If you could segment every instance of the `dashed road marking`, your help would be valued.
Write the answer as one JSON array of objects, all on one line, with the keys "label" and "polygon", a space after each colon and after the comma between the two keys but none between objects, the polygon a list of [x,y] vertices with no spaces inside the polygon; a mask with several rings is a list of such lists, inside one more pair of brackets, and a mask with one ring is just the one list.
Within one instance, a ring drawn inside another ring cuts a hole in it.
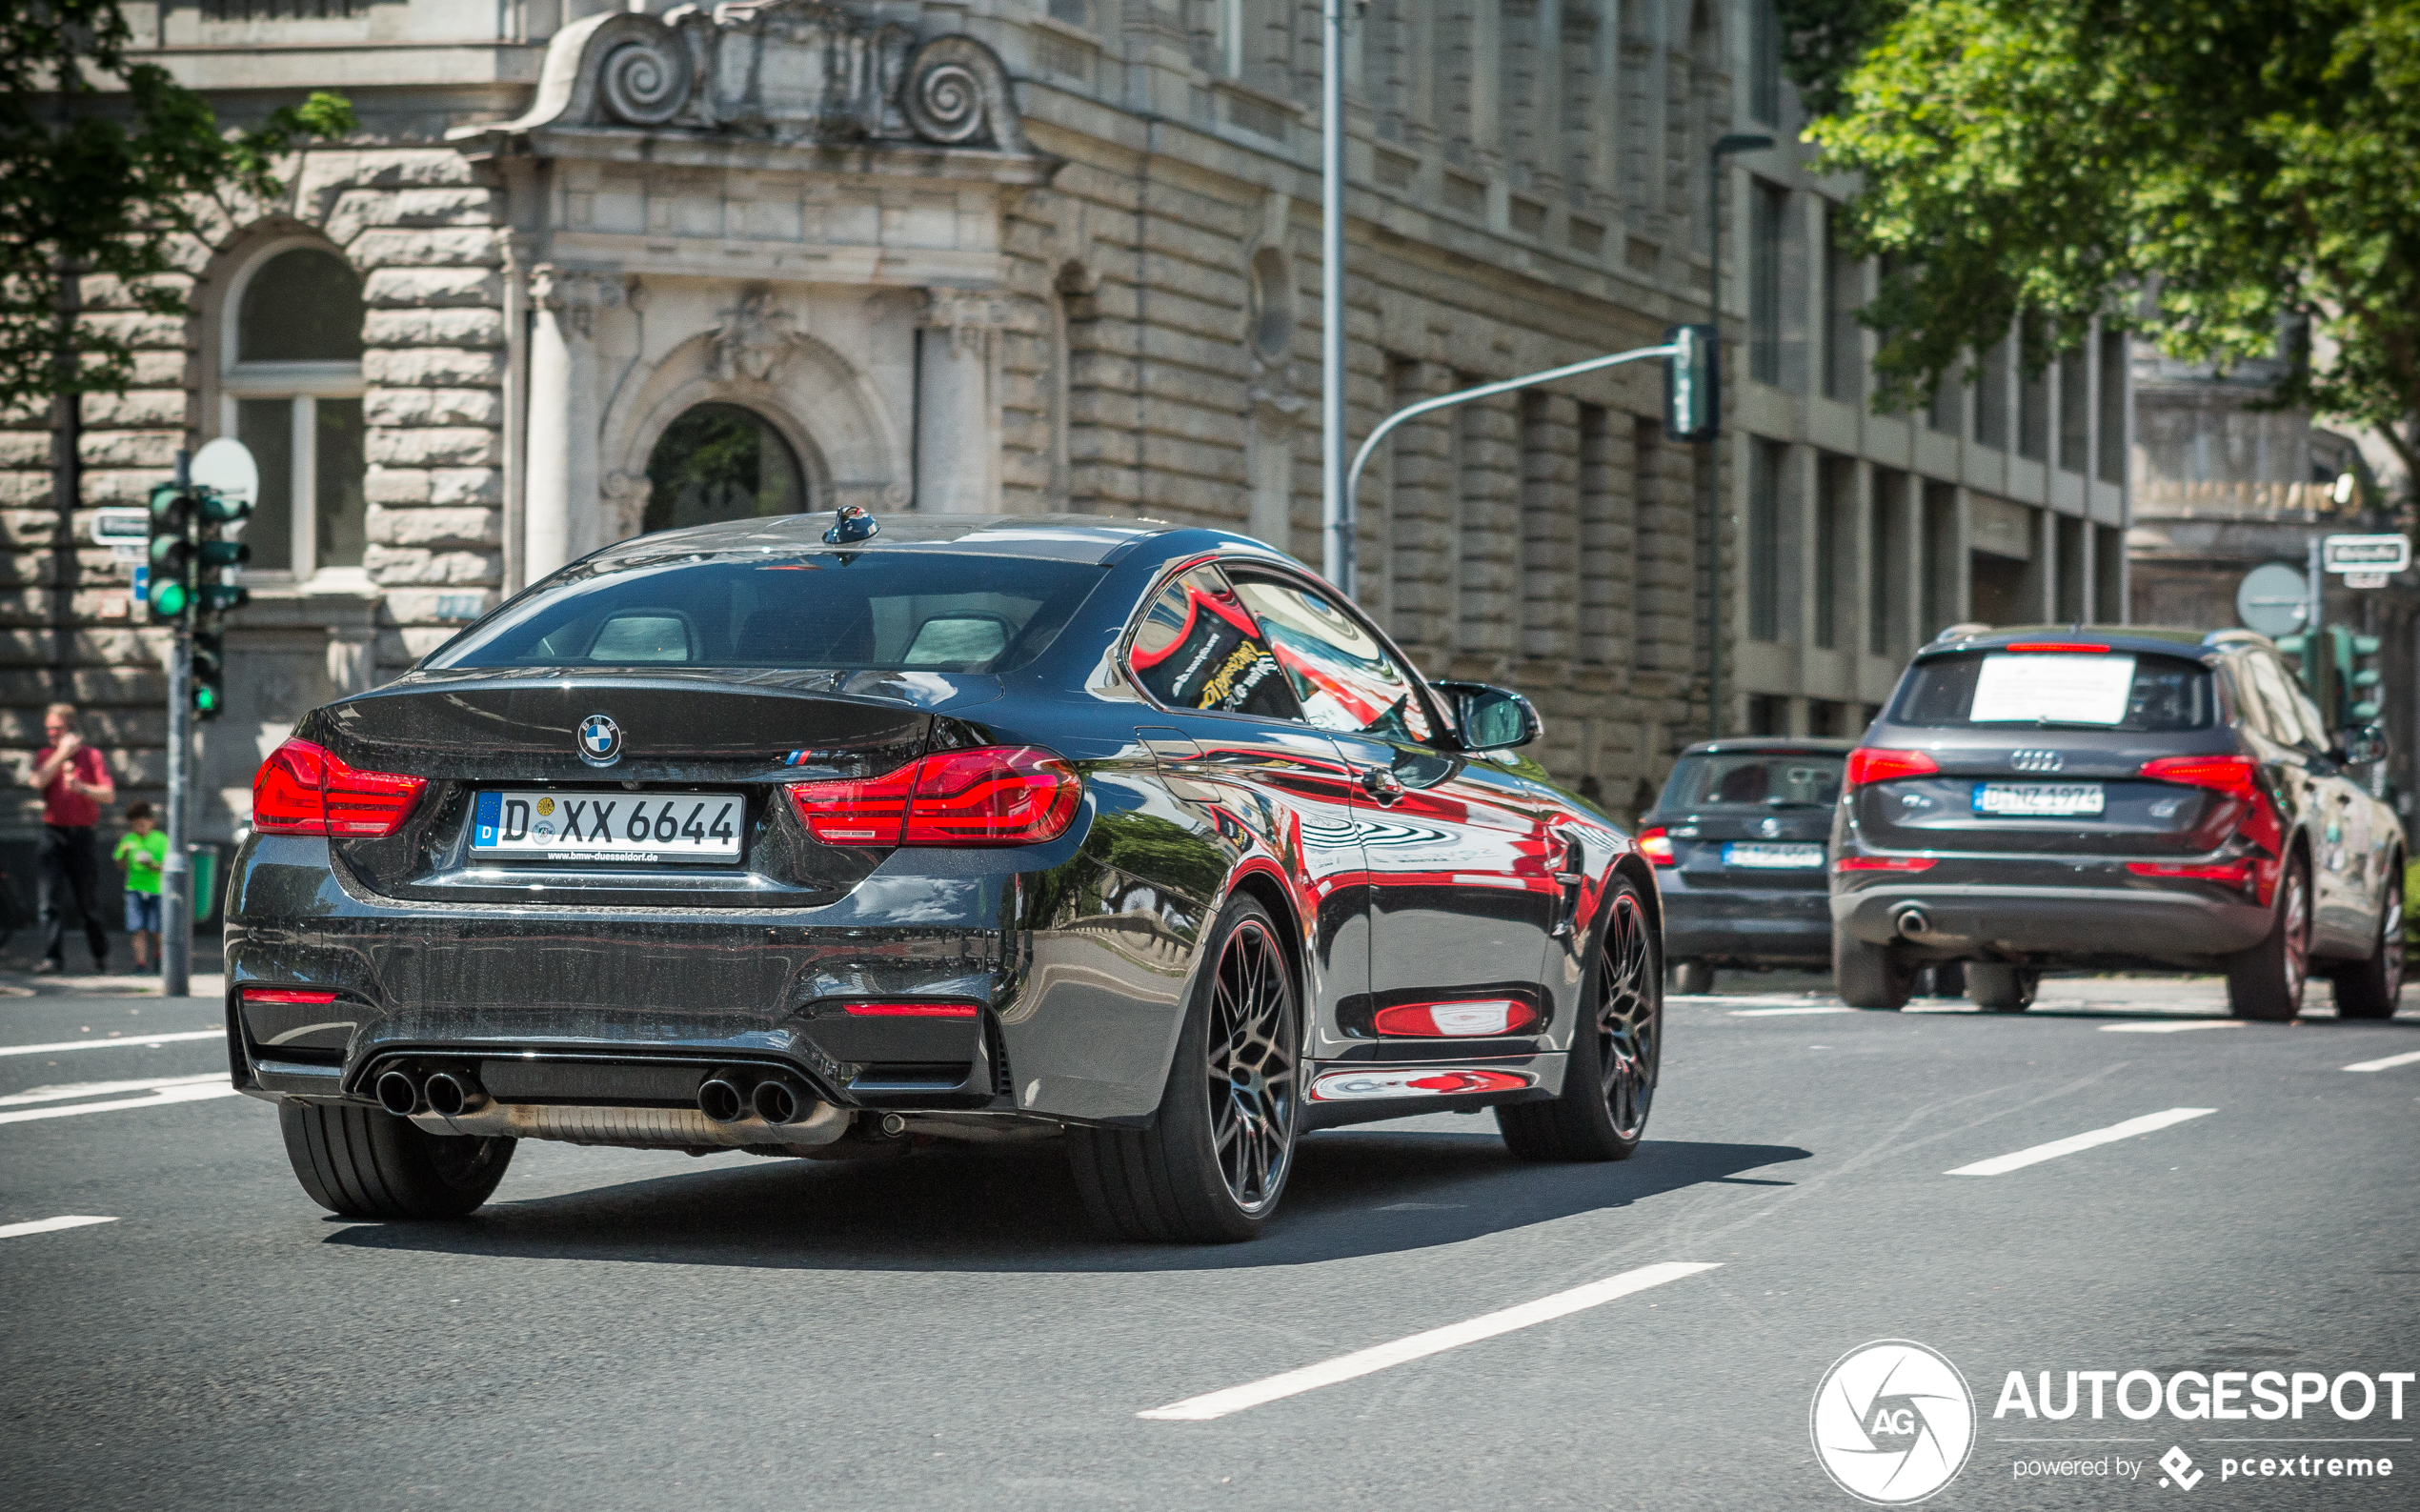
[{"label": "dashed road marking", "polygon": [[2420,1061],[2420,1050],[2348,1065],[2342,1069],[2348,1072],[2362,1073],[2379,1072]]},{"label": "dashed road marking", "polygon": [[1758,1017],[1821,1015],[1849,1013],[1858,1011],[1845,1006],[1795,1006],[1734,1010],[1729,1015],[1733,1017]]},{"label": "dashed road marking", "polygon": [[114,1038],[93,1039],[26,1045],[0,1046],[0,1057],[58,1053],[103,1048],[153,1047],[167,1043],[226,1038],[226,1030],[220,1028],[198,1031],[148,1035],[134,1035]]},{"label": "dashed road marking", "polygon": [[1714,1263],[1663,1261],[1512,1307],[1355,1352],[1248,1384],[1208,1393],[1137,1414],[1146,1420],[1177,1421],[1208,1421],[1559,1318],[1719,1266]]},{"label": "dashed road marking", "polygon": [[2179,1021],[2132,1021],[2100,1026],[2100,1032],[2142,1033],[2163,1034],[2196,1030],[2242,1027],[2244,1020],[2229,1019],[2197,1019]]},{"label": "dashed road marking", "polygon": [[68,1215],[12,1224],[0,1225],[0,1239],[13,1238],[117,1221],[115,1217]]},{"label": "dashed road marking", "polygon": [[130,1109],[148,1108],[240,1095],[221,1075],[212,1078],[212,1084],[192,1084],[160,1088],[151,1096],[58,1107],[30,1108],[0,1113],[0,1124],[5,1124]]},{"label": "dashed road marking", "polygon": [[2210,1108],[2174,1108],[1960,1167],[1944,1174],[1953,1176],[1995,1176],[2105,1144],[2143,1135],[2218,1111]]},{"label": "dashed road marking", "polygon": [[216,1082],[225,1083],[228,1079],[226,1072],[218,1071],[192,1076],[43,1086],[20,1093],[0,1097],[0,1108],[138,1091],[150,1091]]}]

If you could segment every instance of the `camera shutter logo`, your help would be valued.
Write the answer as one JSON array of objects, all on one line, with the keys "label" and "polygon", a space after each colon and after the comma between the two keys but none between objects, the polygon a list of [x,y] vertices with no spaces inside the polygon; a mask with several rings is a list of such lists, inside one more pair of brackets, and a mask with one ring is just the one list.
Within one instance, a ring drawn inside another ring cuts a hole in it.
[{"label": "camera shutter logo", "polygon": [[1857,1499],[1878,1505],[1903,1505],[1924,1501],[1947,1484],[1964,1468],[1976,1437],[1976,1408],[1970,1390],[1953,1363],[1933,1349],[1911,1341],[1885,1340],[1862,1345],[1834,1363],[1820,1381],[1810,1412],[1810,1435],[1817,1459],[1836,1483]]},{"label": "camera shutter logo", "polygon": [[575,744],[582,760],[593,766],[608,766],[617,761],[621,753],[622,737],[617,724],[609,716],[595,714],[586,717],[577,728]]}]

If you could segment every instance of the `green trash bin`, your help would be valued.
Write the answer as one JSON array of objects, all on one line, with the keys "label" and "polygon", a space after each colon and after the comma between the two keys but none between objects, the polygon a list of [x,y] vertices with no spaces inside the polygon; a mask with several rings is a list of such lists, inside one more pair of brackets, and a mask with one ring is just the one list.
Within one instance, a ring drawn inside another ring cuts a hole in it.
[{"label": "green trash bin", "polygon": [[196,925],[208,922],[215,917],[220,903],[217,874],[219,857],[215,846],[192,843],[189,848],[193,904],[192,915]]}]

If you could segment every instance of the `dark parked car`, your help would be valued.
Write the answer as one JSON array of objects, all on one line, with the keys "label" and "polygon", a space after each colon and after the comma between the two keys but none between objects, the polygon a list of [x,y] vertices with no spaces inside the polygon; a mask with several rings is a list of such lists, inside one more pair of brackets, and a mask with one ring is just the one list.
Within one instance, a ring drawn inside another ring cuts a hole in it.
[{"label": "dark parked car", "polygon": [[925,1141],[1064,1138],[1088,1206],[1114,1232],[1166,1241],[1248,1239],[1275,1209],[1305,1131],[1411,1113],[1491,1109],[1515,1154],[1536,1159],[1621,1159],[1642,1138],[1658,1075],[1663,998],[1654,874],[1624,835],[1515,752],[1539,733],[1525,699],[1481,684],[1427,683],[1362,614],[1288,557],[1232,534],[1075,516],[982,518],[851,516],[710,525],[633,539],[578,561],[496,609],[393,684],[311,712],[259,774],[251,837],[234,862],[228,943],[231,1045],[237,1085],[277,1102],[292,1167],[311,1197],[337,1213],[398,1219],[461,1215],[489,1197],[518,1138],[832,1159],[901,1154]]},{"label": "dark parked car", "polygon": [[1826,847],[1846,757],[1854,741],[1773,737],[1729,739],[1688,746],[1676,763],[1655,805],[1639,818],[1638,844],[1659,869],[1665,912],[1665,944],[1677,991],[1706,993],[1719,967],[1829,967],[1833,936],[1826,881]]},{"label": "dark parked car", "polygon": [[1839,991],[1856,1007],[1899,1008],[1920,963],[1965,960],[1969,996],[1989,1009],[2023,1010],[2046,968],[2128,968],[2225,973],[2232,1012],[2249,1018],[2289,1019],[2300,1011],[2309,974],[2329,977],[2340,1015],[2377,1018],[2393,1014],[2402,973],[2402,824],[2347,768],[2385,755],[2374,727],[2340,748],[2270,641],[2249,632],[2076,627],[1952,634],[1921,651],[1849,765],[1835,825],[1832,897]]}]

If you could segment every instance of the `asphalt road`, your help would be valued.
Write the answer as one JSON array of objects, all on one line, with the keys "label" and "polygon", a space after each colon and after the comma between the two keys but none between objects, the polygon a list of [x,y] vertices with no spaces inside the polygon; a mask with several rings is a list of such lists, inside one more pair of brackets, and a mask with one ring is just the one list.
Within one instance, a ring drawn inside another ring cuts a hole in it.
[{"label": "asphalt road", "polygon": [[[1094,1240],[1054,1153],[930,1155],[871,1167],[523,1144],[495,1203],[462,1223],[386,1226],[328,1218],[293,1183],[270,1106],[223,1093],[224,1046],[207,1035],[215,1003],[49,996],[0,1001],[0,1498],[17,1507],[1146,1508],[1852,1507],[1810,1445],[1810,1404],[1829,1365],[1871,1340],[1916,1340],[1952,1361],[1976,1398],[1973,1451],[1930,1507],[2068,1507],[2131,1497],[2248,1507],[2420,1507],[2420,1385],[2352,1421],[2315,1402],[2297,1420],[2038,1419],[1998,1410],[2008,1372],[2107,1371],[2385,1374],[2420,1369],[2420,999],[2393,1023],[2231,1024],[2213,983],[2052,982],[2031,1014],[1860,1013],[1747,984],[1751,996],[1675,1000],[1650,1141],[1624,1165],[1529,1168],[1507,1159],[1488,1119],[1437,1116],[1308,1139],[1281,1220],[1260,1243],[1222,1249],[1133,1248]],[[2386,1478],[2224,1474],[2221,1461],[2312,1453],[2388,1458]],[[1946,1174],[2164,1113],[2167,1125],[1990,1174]],[[1481,1324],[1312,1377],[1289,1373],[1476,1319]],[[2018,1477],[2019,1461],[2065,1462],[2109,1473]],[[112,1220],[29,1233],[16,1226],[74,1215]],[[2156,1460],[2173,1446],[2194,1462],[2168,1484]]]}]

